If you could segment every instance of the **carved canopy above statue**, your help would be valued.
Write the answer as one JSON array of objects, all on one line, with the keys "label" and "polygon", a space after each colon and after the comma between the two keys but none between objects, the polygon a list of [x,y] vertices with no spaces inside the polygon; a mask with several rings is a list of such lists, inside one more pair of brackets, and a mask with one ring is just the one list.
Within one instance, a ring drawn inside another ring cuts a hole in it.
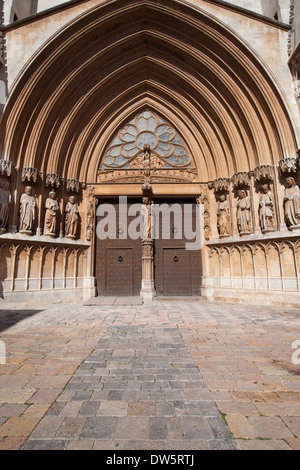
[{"label": "carved canopy above statue", "polygon": [[[197,174],[194,163],[186,144],[183,139],[174,128],[168,122],[151,110],[147,109],[138,114],[132,119],[123,125],[118,131],[111,141],[104,153],[98,174],[98,182],[104,182],[112,180],[137,182],[142,180],[142,175],[141,170],[147,167],[151,175],[151,180],[161,181],[165,179],[176,181],[194,181]],[[148,160],[145,154],[145,149],[148,149]]]}]

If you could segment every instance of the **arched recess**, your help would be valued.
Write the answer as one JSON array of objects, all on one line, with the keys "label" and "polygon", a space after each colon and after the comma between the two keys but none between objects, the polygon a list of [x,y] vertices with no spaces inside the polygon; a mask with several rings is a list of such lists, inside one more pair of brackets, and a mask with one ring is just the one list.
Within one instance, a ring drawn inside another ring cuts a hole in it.
[{"label": "arched recess", "polygon": [[20,168],[30,165],[46,173],[57,173],[66,178],[76,178],[84,182],[95,182],[101,156],[111,136],[121,123],[144,106],[151,107],[181,131],[195,159],[200,181],[208,181],[220,177],[230,177],[235,171],[248,171],[262,164],[271,164],[296,152],[297,144],[293,126],[283,99],[267,68],[248,46],[226,26],[199,8],[183,1],[165,0],[118,0],[104,2],[71,21],[47,42],[24,68],[16,81],[6,105],[0,129],[2,158],[10,159]]}]

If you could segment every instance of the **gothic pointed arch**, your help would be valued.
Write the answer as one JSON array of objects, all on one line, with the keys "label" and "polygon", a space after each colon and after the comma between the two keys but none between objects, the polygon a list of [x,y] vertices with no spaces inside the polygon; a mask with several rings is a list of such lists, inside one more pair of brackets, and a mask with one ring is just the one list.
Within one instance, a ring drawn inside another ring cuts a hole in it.
[{"label": "gothic pointed arch", "polygon": [[212,181],[219,177],[229,177],[236,172],[252,170],[262,164],[274,164],[283,158],[295,154],[298,146],[293,123],[284,98],[271,74],[260,58],[228,27],[198,7],[181,0],[117,0],[104,2],[78,16],[47,41],[27,64],[16,81],[6,104],[0,128],[0,146],[2,158],[9,159],[19,168],[34,167],[45,173],[56,173],[65,178],[75,178],[83,182],[94,182],[99,168],[99,159],[115,132],[125,120],[147,104],[169,122],[182,129],[201,181]]}]

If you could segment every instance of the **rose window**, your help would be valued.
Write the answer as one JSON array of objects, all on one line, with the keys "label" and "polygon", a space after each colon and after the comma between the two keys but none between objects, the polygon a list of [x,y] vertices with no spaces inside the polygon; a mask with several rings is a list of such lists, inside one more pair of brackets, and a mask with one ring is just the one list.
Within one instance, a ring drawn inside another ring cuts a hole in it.
[{"label": "rose window", "polygon": [[104,155],[101,166],[101,170],[108,168],[116,168],[123,169],[130,168],[135,158],[142,155],[145,145],[149,145],[151,150],[151,155],[157,157],[161,162],[161,166],[165,168],[193,168],[189,153],[185,144],[174,128],[155,113],[149,110],[145,110],[134,118],[120,129],[117,134],[110,143]]}]

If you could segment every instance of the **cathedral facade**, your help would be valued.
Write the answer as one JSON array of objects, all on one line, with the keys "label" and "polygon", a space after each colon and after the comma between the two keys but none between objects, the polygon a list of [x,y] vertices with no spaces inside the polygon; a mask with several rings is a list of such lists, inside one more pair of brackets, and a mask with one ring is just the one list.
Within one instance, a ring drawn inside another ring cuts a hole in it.
[{"label": "cathedral facade", "polygon": [[[253,0],[249,1],[197,0],[5,0],[0,3],[2,11],[0,38],[0,303],[21,303],[30,305],[60,301],[85,300],[95,296],[142,296],[146,302],[159,297],[178,296],[295,305],[300,301],[300,7],[296,0]],[[163,219],[167,219],[167,230],[164,234]]]}]

